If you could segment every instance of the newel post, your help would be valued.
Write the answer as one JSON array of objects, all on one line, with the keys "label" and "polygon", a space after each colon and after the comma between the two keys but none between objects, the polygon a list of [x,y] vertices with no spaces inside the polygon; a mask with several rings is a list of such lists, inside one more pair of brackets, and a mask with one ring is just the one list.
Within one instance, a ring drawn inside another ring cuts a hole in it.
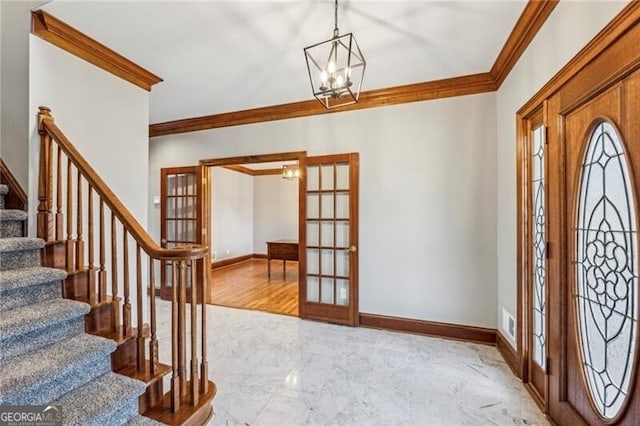
[{"label": "newel post", "polygon": [[38,198],[39,202],[38,206],[37,221],[37,236],[47,241],[51,241],[55,239],[54,215],[52,209],[53,192],[52,194],[53,176],[52,158],[53,156],[53,146],[51,137],[44,125],[45,121],[53,121],[50,108],[44,106],[40,106],[38,116],[38,132],[41,138],[39,165]]}]

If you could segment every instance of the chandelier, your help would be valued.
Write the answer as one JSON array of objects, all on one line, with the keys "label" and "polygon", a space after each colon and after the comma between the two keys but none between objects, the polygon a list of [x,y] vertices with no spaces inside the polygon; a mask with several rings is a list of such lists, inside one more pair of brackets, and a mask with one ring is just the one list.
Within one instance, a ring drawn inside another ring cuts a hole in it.
[{"label": "chandelier", "polygon": [[338,1],[335,0],[334,11],[334,29],[332,38],[304,49],[309,76],[314,96],[328,109],[358,103],[366,62],[352,33],[340,36],[338,28]]},{"label": "chandelier", "polygon": [[299,179],[300,177],[300,170],[298,165],[296,164],[292,164],[290,165],[283,165],[282,168],[282,177],[283,179],[292,180]]}]

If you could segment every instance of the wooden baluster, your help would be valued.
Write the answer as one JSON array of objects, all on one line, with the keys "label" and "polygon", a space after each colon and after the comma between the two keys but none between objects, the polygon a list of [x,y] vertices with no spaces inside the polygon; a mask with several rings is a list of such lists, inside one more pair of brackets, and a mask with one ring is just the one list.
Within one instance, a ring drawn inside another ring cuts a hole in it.
[{"label": "wooden baluster", "polygon": [[74,251],[75,245],[73,241],[73,233],[72,235],[73,227],[73,203],[72,196],[73,192],[72,183],[72,164],[71,159],[67,157],[67,202],[66,209],[67,221],[66,258],[66,269],[69,271],[74,269]]},{"label": "wooden baluster", "polygon": [[208,374],[207,347],[207,319],[206,308],[209,297],[210,275],[210,270],[208,266],[210,257],[209,251],[207,250],[206,254],[201,263],[203,279],[202,289],[201,312],[201,347],[202,357],[200,378],[201,376],[201,393],[205,395],[208,391],[208,383],[209,385]]},{"label": "wooden baluster", "polygon": [[100,198],[99,211],[99,225],[100,229],[99,240],[100,240],[99,245],[100,245],[99,250],[100,265],[98,273],[98,297],[100,304],[106,300],[106,291],[107,281],[105,265],[105,234],[104,211],[104,202],[102,198]]},{"label": "wooden baluster", "polygon": [[115,215],[112,210],[111,215],[111,257],[112,269],[111,273],[112,281],[112,319],[111,317],[112,325],[112,331],[114,332],[118,331],[120,311],[119,306],[118,288],[117,250],[117,243],[116,220]]},{"label": "wooden baluster", "polygon": [[124,299],[123,312],[123,336],[129,336],[131,333],[131,312],[130,295],[129,272],[128,239],[128,230],[123,226],[123,295]]},{"label": "wooden baluster", "polygon": [[56,166],[57,170],[56,189],[56,203],[55,226],[55,239],[58,241],[62,241],[64,238],[64,232],[63,228],[64,220],[64,215],[62,211],[63,202],[62,187],[62,151],[60,146],[58,146],[57,151],[57,162]]},{"label": "wooden baluster", "polygon": [[37,230],[37,236],[47,241],[52,241],[55,237],[55,233],[52,208],[52,193],[53,177],[52,160],[53,152],[52,139],[44,125],[45,120],[53,121],[50,108],[44,107],[39,107],[38,122],[38,131],[41,137],[40,155],[39,164],[38,199]]},{"label": "wooden baluster", "polygon": [[199,401],[198,357],[197,342],[197,271],[197,260],[191,260],[191,312],[191,372],[190,370],[191,378],[190,387],[191,405],[196,406]]},{"label": "wooden baluster", "polygon": [[77,231],[76,245],[75,266],[75,270],[82,270],[84,267],[84,252],[83,229],[83,208],[82,185],[82,177],[79,169],[77,169],[77,204],[77,210],[76,219],[77,223],[76,227]]},{"label": "wooden baluster", "polygon": [[96,276],[94,268],[94,228],[93,219],[94,221],[93,190],[91,184],[87,183],[88,187],[87,208],[88,206],[88,229],[87,233],[88,253],[88,265],[89,297],[90,303],[95,303],[98,301],[96,295],[97,291],[96,286]]},{"label": "wooden baluster", "polygon": [[172,367],[171,390],[171,412],[177,412],[180,408],[181,395],[180,384],[180,376],[178,355],[179,351],[178,344],[178,332],[179,328],[178,317],[178,275],[177,268],[178,266],[176,261],[172,261],[172,282],[171,289],[172,311],[172,320],[171,324],[172,340]]},{"label": "wooden baluster", "polygon": [[181,260],[179,265],[180,269],[179,288],[179,373],[180,379],[181,397],[187,395],[186,378],[186,306],[186,260]]},{"label": "wooden baluster", "polygon": [[149,344],[150,364],[151,375],[154,376],[158,373],[159,361],[158,344],[156,332],[156,307],[155,280],[154,259],[150,257],[149,267],[150,283],[150,340]]},{"label": "wooden baluster", "polygon": [[137,306],[137,359],[137,372],[146,372],[146,359],[145,361],[146,354],[145,341],[143,327],[144,326],[143,319],[143,292],[142,273],[141,252],[141,248],[139,244],[137,244],[136,251],[136,266]]}]

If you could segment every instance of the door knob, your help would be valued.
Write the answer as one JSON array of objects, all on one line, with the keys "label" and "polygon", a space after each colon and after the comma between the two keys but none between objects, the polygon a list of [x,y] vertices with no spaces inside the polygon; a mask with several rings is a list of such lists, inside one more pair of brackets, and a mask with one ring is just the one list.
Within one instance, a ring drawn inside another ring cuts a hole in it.
[{"label": "door knob", "polygon": [[167,242],[168,241],[164,238],[162,238],[161,241],[162,244],[166,244]]},{"label": "door knob", "polygon": [[357,252],[357,247],[354,245],[353,245],[349,247],[348,250],[353,253]]}]

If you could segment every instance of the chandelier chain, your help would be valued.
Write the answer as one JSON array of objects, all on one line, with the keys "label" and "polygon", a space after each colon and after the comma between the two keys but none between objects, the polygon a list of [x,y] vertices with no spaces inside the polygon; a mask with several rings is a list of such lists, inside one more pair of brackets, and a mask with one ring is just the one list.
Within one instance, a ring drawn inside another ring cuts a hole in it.
[{"label": "chandelier chain", "polygon": [[338,23],[338,0],[335,0],[334,9],[334,35],[333,33],[334,38],[339,36]]}]

